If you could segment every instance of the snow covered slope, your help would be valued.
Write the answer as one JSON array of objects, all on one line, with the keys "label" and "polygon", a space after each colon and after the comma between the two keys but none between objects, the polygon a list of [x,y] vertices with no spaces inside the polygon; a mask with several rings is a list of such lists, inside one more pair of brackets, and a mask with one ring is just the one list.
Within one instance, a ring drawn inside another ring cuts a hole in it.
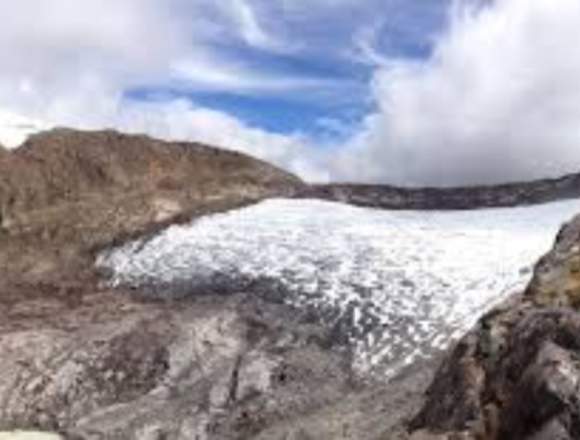
[{"label": "snow covered slope", "polygon": [[178,290],[183,292],[232,291],[247,289],[308,311],[332,329],[338,341],[353,349],[355,367],[365,373],[391,374],[423,357],[445,348],[474,324],[479,317],[510,294],[523,288],[531,276],[531,267],[541,255],[548,251],[561,224],[580,211],[580,199],[532,207],[454,212],[392,212],[358,208],[337,203],[308,200],[270,200],[249,208],[202,219],[185,226],[174,226],[147,241],[133,243],[100,256],[97,265],[113,270],[113,283],[158,287],[157,293]]}]

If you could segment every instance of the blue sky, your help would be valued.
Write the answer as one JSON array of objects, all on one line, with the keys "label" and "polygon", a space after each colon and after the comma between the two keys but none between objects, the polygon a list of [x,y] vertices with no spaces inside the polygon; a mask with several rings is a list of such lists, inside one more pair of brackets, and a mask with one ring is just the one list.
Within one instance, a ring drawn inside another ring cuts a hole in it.
[{"label": "blue sky", "polygon": [[19,133],[19,126],[46,128],[57,125],[86,129],[113,128],[130,132],[144,132],[157,137],[203,142],[248,153],[279,165],[311,181],[377,182],[413,186],[494,183],[559,175],[580,170],[580,50],[580,1],[574,0],[85,0],[22,0],[0,4],[3,21],[0,34],[0,143],[16,148],[30,130]]},{"label": "blue sky", "polygon": [[[252,38],[241,18],[233,19],[240,28],[230,35],[210,41],[207,46],[213,58],[220,60],[226,73],[230,66],[248,76],[267,77],[264,86],[246,87],[233,81],[213,84],[189,82],[187,78],[176,79],[173,84],[155,84],[127,91],[127,97],[137,100],[159,99],[159,95],[185,98],[197,104],[233,115],[250,125],[285,134],[301,132],[325,144],[333,133],[344,138],[375,105],[368,86],[378,65],[393,59],[425,59],[430,56],[436,37],[445,29],[449,13],[449,2],[445,0],[427,0],[412,2],[401,0],[373,1],[338,1],[334,2],[326,1],[306,3],[302,6],[287,7],[284,2],[258,1],[234,1],[245,6],[261,37]],[[217,23],[224,18],[218,6],[207,17]],[[341,130],[330,130],[325,122],[333,120],[345,127]],[[294,83],[278,87],[276,81]]]}]

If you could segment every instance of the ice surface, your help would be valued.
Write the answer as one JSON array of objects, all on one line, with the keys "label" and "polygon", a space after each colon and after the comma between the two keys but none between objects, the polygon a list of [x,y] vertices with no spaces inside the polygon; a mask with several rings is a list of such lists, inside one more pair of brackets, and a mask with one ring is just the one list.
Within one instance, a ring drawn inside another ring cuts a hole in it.
[{"label": "ice surface", "polygon": [[580,199],[530,207],[450,212],[381,211],[322,201],[276,199],[236,211],[204,218],[184,226],[174,226],[149,240],[132,243],[101,255],[96,264],[113,270],[113,284],[163,286],[167,292],[176,288],[191,293],[211,289],[236,291],[252,287],[263,294],[310,312],[336,333],[337,337],[354,350],[354,366],[363,373],[376,372],[387,376],[447,346],[470,328],[480,316],[509,295],[522,289],[530,279],[532,266],[550,247],[561,224],[580,211]]}]

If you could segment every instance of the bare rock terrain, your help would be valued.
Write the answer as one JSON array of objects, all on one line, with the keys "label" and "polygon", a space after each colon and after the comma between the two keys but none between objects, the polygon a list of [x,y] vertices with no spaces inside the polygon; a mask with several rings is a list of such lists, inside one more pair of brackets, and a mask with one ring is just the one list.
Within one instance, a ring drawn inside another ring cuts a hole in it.
[{"label": "bare rock terrain", "polygon": [[32,276],[54,273],[58,266],[78,266],[79,258],[90,256],[95,250],[126,239],[148,233],[164,226],[200,215],[246,205],[270,196],[292,194],[304,185],[298,178],[263,162],[238,153],[197,144],[164,142],[144,136],[121,134],[113,131],[85,132],[66,129],[55,129],[31,137],[23,146],[0,154],[0,267],[4,273],[16,272],[20,277],[24,272]]},{"label": "bare rock terrain", "polygon": [[12,303],[3,302],[3,319],[0,329],[0,356],[3,372],[0,378],[0,430],[33,429],[58,433],[70,439],[304,439],[357,439],[404,438],[401,421],[410,411],[428,377],[394,388],[383,383],[372,386],[353,377],[344,355],[332,349],[332,337],[282,306],[261,302],[251,295],[242,293],[225,297],[211,296],[176,302],[147,302],[126,292],[88,291],[85,282],[62,296],[48,290],[40,292],[30,285],[29,296]]},{"label": "bare rock terrain", "polygon": [[[450,439],[455,438],[501,440],[559,440],[580,438],[580,314],[578,310],[580,291],[580,216],[563,228],[552,251],[540,261],[536,268],[533,280],[526,292],[483,318],[475,329],[463,339],[442,365],[429,389],[427,402],[412,424],[417,431],[414,438]],[[432,437],[425,437],[429,431]]]}]

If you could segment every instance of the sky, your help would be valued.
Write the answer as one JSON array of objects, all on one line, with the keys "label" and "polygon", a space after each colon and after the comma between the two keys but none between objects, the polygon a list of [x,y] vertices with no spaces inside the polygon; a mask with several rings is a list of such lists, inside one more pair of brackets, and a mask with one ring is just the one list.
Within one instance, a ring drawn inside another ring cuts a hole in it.
[{"label": "sky", "polygon": [[21,0],[0,5],[3,22],[0,34],[0,143],[15,148],[29,132],[54,126],[66,126],[84,129],[112,128],[164,138],[197,141],[242,151],[275,163],[310,181],[340,181],[422,186],[485,184],[556,176],[580,170],[580,0],[82,0]]}]

